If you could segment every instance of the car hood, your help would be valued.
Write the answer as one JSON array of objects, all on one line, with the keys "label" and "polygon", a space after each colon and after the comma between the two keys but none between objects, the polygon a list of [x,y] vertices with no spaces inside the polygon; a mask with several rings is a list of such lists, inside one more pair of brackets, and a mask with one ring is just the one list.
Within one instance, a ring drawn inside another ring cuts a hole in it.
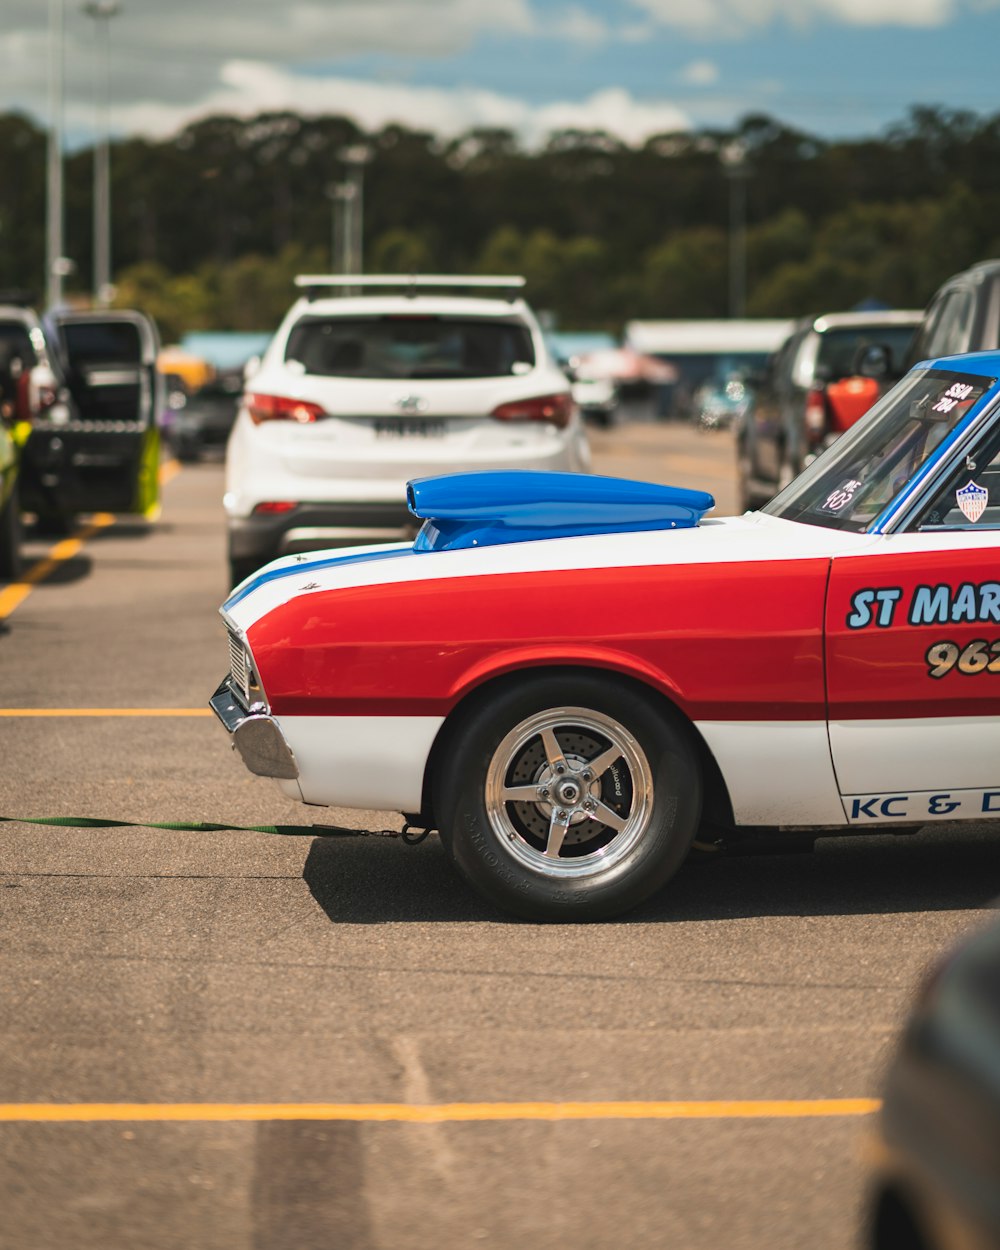
[{"label": "car hood", "polygon": [[[258,620],[297,596],[351,590],[406,581],[463,579],[467,577],[662,564],[671,566],[768,562],[779,560],[821,558],[868,549],[873,536],[844,533],[751,512],[744,516],[696,521],[684,527],[629,528],[626,524],[615,529],[568,533],[555,525],[547,538],[536,534],[516,540],[436,549],[411,543],[360,547],[288,556],[270,564],[236,588],[221,610],[224,617],[238,632],[245,632]],[[702,492],[679,492],[707,498]]]}]

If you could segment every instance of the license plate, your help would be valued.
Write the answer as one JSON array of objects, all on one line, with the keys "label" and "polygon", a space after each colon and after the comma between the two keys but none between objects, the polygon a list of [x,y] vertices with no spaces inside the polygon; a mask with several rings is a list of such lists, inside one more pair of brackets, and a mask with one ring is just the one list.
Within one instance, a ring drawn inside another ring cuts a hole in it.
[{"label": "license plate", "polygon": [[445,421],[435,420],[392,418],[373,422],[376,438],[394,439],[419,438],[439,438],[445,434],[446,426]]}]

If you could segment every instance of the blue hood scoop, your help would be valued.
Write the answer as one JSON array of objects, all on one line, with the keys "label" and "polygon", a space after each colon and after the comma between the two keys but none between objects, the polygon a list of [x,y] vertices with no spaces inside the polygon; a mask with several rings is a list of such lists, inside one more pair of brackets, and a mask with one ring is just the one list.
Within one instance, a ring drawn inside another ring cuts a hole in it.
[{"label": "blue hood scoop", "polygon": [[417,552],[455,550],[551,538],[695,527],[704,513],[714,506],[714,498],[706,492],[643,482],[584,474],[512,470],[475,472],[418,479],[407,484],[407,501],[410,511],[424,522],[412,549]]}]

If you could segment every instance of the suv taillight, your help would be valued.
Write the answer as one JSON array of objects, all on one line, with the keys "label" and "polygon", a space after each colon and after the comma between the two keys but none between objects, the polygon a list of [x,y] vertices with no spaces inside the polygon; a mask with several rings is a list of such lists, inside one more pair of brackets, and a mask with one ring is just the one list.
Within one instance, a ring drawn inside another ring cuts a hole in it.
[{"label": "suv taillight", "polygon": [[291,420],[301,423],[311,423],[323,418],[327,415],[324,409],[318,404],[289,397],[251,392],[246,395],[247,409],[252,420],[256,425],[269,420]]},{"label": "suv taillight", "polygon": [[501,404],[490,415],[496,419],[506,421],[539,421],[551,423],[558,428],[565,428],[571,419],[573,408],[573,401],[569,391]]},{"label": "suv taillight", "polygon": [[823,388],[814,388],[807,393],[804,415],[804,424],[810,445],[814,446],[822,440],[827,428],[827,419],[825,394]]}]

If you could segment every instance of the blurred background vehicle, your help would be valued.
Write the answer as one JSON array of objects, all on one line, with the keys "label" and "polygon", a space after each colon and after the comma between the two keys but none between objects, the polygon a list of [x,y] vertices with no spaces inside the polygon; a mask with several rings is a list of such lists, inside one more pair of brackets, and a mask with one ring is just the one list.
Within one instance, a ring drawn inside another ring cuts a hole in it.
[{"label": "blurred background vehicle", "polygon": [[158,505],[159,434],[157,418],[162,406],[162,381],[156,365],[159,346],[157,327],[145,314],[130,310],[90,312],[66,310],[48,316],[31,376],[30,407],[31,430],[24,444],[21,483],[21,508],[35,514],[39,528],[52,533],[65,532],[76,513],[100,510],[154,516]]},{"label": "blurred background vehicle", "polygon": [[1000,923],[994,923],[966,941],[934,970],[919,992],[887,1076],[883,1105],[873,1143],[873,1169],[864,1242],[868,1250],[995,1250],[1000,1244]]},{"label": "blurred background vehicle", "polygon": [[569,379],[572,397],[585,421],[606,429],[613,425],[619,408],[619,396],[617,384],[612,377],[589,376],[585,359],[573,358],[563,367]]},{"label": "blurred background vehicle", "polygon": [[[886,310],[882,311],[833,313],[801,319],[755,380],[752,399],[736,430],[737,456],[741,505],[747,509],[757,508],[792,480],[816,455],[859,418],[877,398],[881,386],[898,378],[911,340],[922,315],[919,311]],[[844,381],[858,376],[861,359],[874,348],[879,349],[881,380],[862,378],[851,386]]]},{"label": "blurred background vehicle", "polygon": [[546,329],[545,333],[546,345],[570,381],[573,399],[585,421],[603,428],[609,427],[615,422],[620,402],[618,384],[615,378],[588,368],[585,362],[596,353],[615,352],[619,344],[611,334],[596,331],[558,332]]},{"label": "blurred background vehicle", "polygon": [[963,352],[995,349],[1000,347],[1000,259],[980,262],[948,279],[936,292],[929,303],[905,358],[906,368],[924,359]]},{"label": "blurred background vehicle", "polygon": [[195,462],[207,451],[224,449],[236,417],[244,386],[242,369],[221,371],[190,394],[178,396],[179,401],[173,405],[166,430],[169,445],[174,455],[182,462]]},{"label": "blurred background vehicle", "polygon": [[717,363],[712,377],[704,382],[695,390],[693,398],[693,416],[701,429],[728,429],[743,419],[752,400],[752,393],[748,378],[751,371],[731,357],[721,357]]},{"label": "blurred background vehicle", "polygon": [[795,325],[788,319],[732,319],[725,320],[709,319],[631,320],[625,326],[625,343],[633,351],[655,359],[672,371],[666,378],[655,382],[656,415],[665,418],[688,420],[697,415],[695,396],[699,388],[719,377],[720,369],[738,370],[743,374],[763,367],[769,355],[777,350]]},{"label": "blurred background vehicle", "polygon": [[10,351],[0,333],[0,580],[13,581],[19,576],[21,565],[21,527],[18,483],[20,451],[15,435],[17,420],[17,392],[22,371],[20,358]]},{"label": "blurred background vehicle", "polygon": [[327,547],[405,540],[414,530],[405,495],[406,480],[445,472],[508,468],[589,471],[590,455],[585,432],[566,377],[551,355],[535,315],[519,293],[523,278],[307,275],[296,280],[306,294],[293,305],[250,379],[227,446],[225,498],[230,572],[233,585],[279,555]]}]

